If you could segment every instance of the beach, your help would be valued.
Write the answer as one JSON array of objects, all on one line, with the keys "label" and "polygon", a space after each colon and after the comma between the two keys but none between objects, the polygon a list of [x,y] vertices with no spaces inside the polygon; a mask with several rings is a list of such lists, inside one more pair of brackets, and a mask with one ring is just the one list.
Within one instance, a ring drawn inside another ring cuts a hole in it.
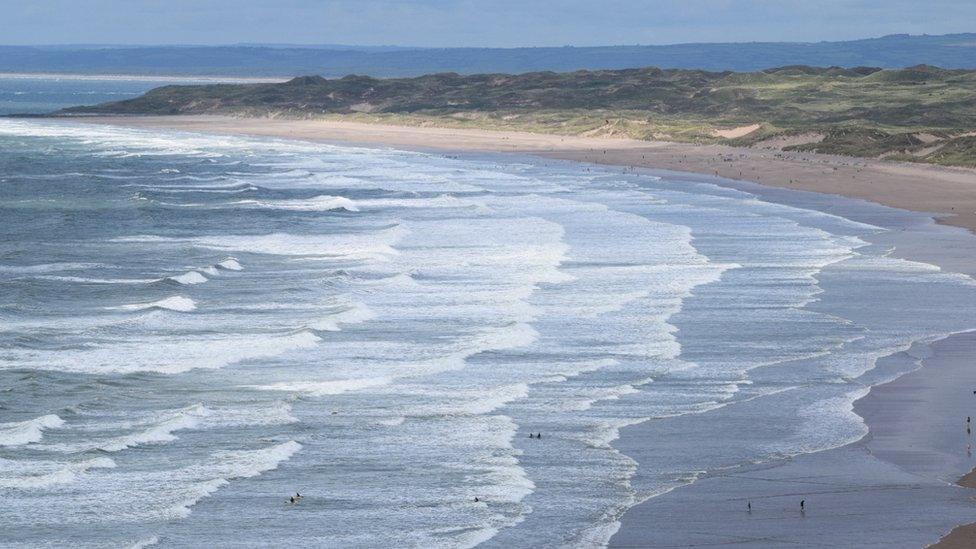
[{"label": "beach", "polygon": [[864,199],[891,207],[938,214],[942,223],[976,230],[976,170],[807,153],[792,153],[769,149],[739,148],[725,146],[537,134],[529,133],[370,124],[331,120],[240,118],[217,116],[140,116],[136,117],[84,117],[83,122],[146,128],[164,128],[178,130],[380,145],[403,148],[520,153],[576,161],[627,167],[642,167],[719,176],[727,179],[757,182],[764,185]]},{"label": "beach", "polygon": [[[795,457],[781,463],[737,467],[708,475],[671,498],[654,498],[629,510],[610,547],[685,546],[731,547],[746,544],[765,546],[826,544],[831,546],[886,547],[910,547],[931,546],[944,549],[971,547],[976,525],[964,524],[974,511],[972,435],[966,418],[976,410],[975,332],[967,332],[916,344],[910,348],[879,359],[874,375],[886,379],[854,403],[853,412],[862,417],[869,431],[860,441],[834,449]],[[734,188],[744,188],[767,200],[835,213],[851,219],[887,225],[892,229],[873,243],[892,249],[897,257],[921,260],[976,277],[976,244],[967,232],[898,215],[896,210],[880,210],[868,202],[837,200],[813,193],[797,193],[730,181]],[[663,439],[653,422],[625,428],[615,447],[638,460],[652,452],[646,441]],[[708,414],[688,418],[683,432],[708,436]],[[919,510],[945,498],[953,501],[950,513],[928,518]],[[919,532],[934,528],[947,534],[937,543]],[[797,507],[800,498],[807,500],[805,511]]]},{"label": "beach", "polygon": [[[649,498],[623,512],[609,545],[617,547],[814,544],[865,546],[922,546],[936,541],[931,532],[945,533],[976,518],[972,491],[953,484],[974,467],[964,418],[976,409],[976,374],[972,370],[976,333],[947,333],[883,355],[872,372],[859,374],[872,389],[856,401],[853,410],[869,427],[866,435],[855,433],[855,442],[724,469],[709,461],[709,474],[673,485],[666,497]],[[249,119],[195,116],[191,117],[87,117],[78,122],[147,129],[155,128],[210,134],[261,136],[331,143],[349,143],[445,153],[506,153],[554,160],[560,166],[573,162],[609,165],[627,173],[668,174],[680,185],[712,185],[753,194],[770,203],[814,211],[884,228],[887,232],[863,238],[876,250],[891,249],[893,258],[931,263],[951,272],[976,275],[976,248],[970,231],[976,230],[976,171],[770,150],[501,132],[371,125],[333,121]],[[757,393],[755,401],[745,397],[735,406],[686,415],[669,422],[650,420],[622,427],[613,447],[638,462],[634,485],[654,485],[658,480],[640,465],[661,458],[670,444],[685,444],[689,438],[710,441],[720,427],[749,433],[749,425],[734,422],[764,415],[763,402],[781,397]],[[844,309],[843,297],[855,290],[845,286],[850,271],[825,266],[817,281],[829,291],[821,304],[811,297],[810,309],[826,313]],[[777,364],[749,371],[759,385],[774,387],[789,377]],[[945,548],[967,546],[972,527],[959,528],[941,544]],[[925,505],[938,509],[938,513],[918,513]],[[726,414],[721,425],[711,420],[717,413]],[[925,215],[906,214],[902,210],[934,215],[938,224]],[[678,330],[693,330],[677,319]],[[797,364],[816,359],[798,356]],[[694,296],[688,310],[695,314]],[[689,172],[700,177],[685,180]]]}]

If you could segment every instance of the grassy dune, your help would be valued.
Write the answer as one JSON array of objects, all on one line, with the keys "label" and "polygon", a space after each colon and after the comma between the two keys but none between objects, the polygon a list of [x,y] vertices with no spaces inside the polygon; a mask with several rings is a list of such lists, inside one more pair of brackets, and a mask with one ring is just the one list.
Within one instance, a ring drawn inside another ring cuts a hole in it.
[{"label": "grassy dune", "polygon": [[463,76],[451,73],[401,79],[378,79],[356,76],[330,80],[315,76],[297,78],[285,83],[162,87],[133,100],[68,109],[62,114],[228,114],[243,116],[329,117],[398,124],[521,130],[546,133],[731,144],[976,167],[976,72],[920,66],[900,70],[821,68],[797,66],[750,73],[644,69],[558,73],[496,74]]}]

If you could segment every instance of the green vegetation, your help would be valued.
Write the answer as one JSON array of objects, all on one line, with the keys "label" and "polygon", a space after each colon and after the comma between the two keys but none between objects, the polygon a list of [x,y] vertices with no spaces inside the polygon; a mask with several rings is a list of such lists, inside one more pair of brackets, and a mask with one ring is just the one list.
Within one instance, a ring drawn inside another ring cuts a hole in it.
[{"label": "green vegetation", "polygon": [[926,156],[925,161],[946,165],[976,167],[976,136],[965,136],[950,141],[936,151]]},{"label": "green vegetation", "polygon": [[827,130],[822,141],[785,147],[785,150],[806,151],[814,151],[823,153],[865,157],[881,156],[892,151],[909,151],[920,147],[924,144],[914,133],[902,133],[890,134],[878,129],[855,127],[843,127]]},{"label": "green vegetation", "polygon": [[241,116],[335,117],[400,124],[521,130],[569,135],[613,136],[755,146],[969,166],[976,165],[976,143],[970,134],[976,129],[976,71],[940,69],[923,65],[900,70],[788,67],[751,73],[662,70],[654,68],[563,73],[491,74],[466,76],[450,73],[402,79],[377,79],[355,75],[331,81],[317,76],[298,77],[285,83],[162,87],[132,100],[68,109],[61,114],[225,114]]}]

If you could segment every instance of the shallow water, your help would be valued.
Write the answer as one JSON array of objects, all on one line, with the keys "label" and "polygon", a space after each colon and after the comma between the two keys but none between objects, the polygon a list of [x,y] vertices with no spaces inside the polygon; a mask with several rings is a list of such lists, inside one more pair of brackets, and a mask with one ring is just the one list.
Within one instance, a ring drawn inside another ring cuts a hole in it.
[{"label": "shallow water", "polygon": [[[263,546],[273,543],[380,547],[601,545],[613,534],[622,511],[637,502],[686,485],[708,471],[842,446],[866,434],[850,403],[893,373],[874,371],[874,360],[921,340],[974,328],[976,292],[972,279],[894,257],[869,241],[887,229],[678,176],[655,177],[575,165],[487,156],[458,159],[423,153],[28,121],[0,121],[0,495],[0,541],[12,546],[125,544]],[[637,464],[611,445],[621,427],[651,419],[661,434]],[[707,433],[682,433],[680,418],[712,412]],[[296,506],[284,502],[296,490],[306,497]]]}]

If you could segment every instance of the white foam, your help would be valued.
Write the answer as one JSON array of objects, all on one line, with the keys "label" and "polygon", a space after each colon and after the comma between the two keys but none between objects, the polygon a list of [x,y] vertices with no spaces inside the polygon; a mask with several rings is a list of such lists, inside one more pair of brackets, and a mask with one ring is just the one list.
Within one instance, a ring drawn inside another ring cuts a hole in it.
[{"label": "white foam", "polygon": [[261,390],[304,393],[313,396],[323,396],[336,395],[386,385],[392,382],[392,378],[385,377],[369,378],[346,379],[327,381],[305,382],[283,382],[265,385],[254,385],[245,387]]},{"label": "white foam", "polygon": [[621,527],[619,520],[614,520],[607,522],[600,522],[586,528],[577,536],[575,546],[580,547],[607,547],[611,539]]},{"label": "white foam", "polygon": [[[76,429],[90,433],[84,442],[74,443],[39,445],[32,447],[38,450],[65,453],[77,453],[95,450],[106,452],[116,452],[139,446],[162,444],[177,440],[175,433],[180,431],[263,425],[284,425],[299,421],[291,413],[291,407],[288,403],[279,402],[269,405],[256,405],[208,407],[199,404],[153,414],[149,417],[131,421],[106,421],[102,419],[93,423],[76,425]],[[130,432],[124,435],[99,438],[102,433],[115,433],[121,430]]]},{"label": "white foam", "polygon": [[[217,262],[217,267],[228,270],[235,271],[239,271],[243,270],[243,266],[239,263],[237,259],[233,258],[228,258],[218,263]],[[216,269],[214,272],[217,273]]]},{"label": "white foam", "polygon": [[468,338],[465,343],[466,347],[463,352],[467,356],[486,351],[495,350],[512,349],[529,346],[537,340],[539,335],[535,328],[530,324],[525,322],[512,322],[504,326],[487,328]]},{"label": "white foam", "polygon": [[190,271],[180,275],[168,277],[168,279],[184,285],[191,285],[204,283],[209,280],[199,272],[195,271]]},{"label": "white foam", "polygon": [[580,433],[573,436],[591,448],[606,449],[611,449],[611,443],[615,440],[619,438],[619,432],[622,428],[643,423],[651,419],[650,417],[641,417],[637,418],[621,418],[602,422],[591,426],[587,432]]},{"label": "white foam", "polygon": [[525,383],[519,383],[496,388],[473,391],[453,391],[449,393],[442,394],[429,390],[422,391],[427,398],[437,397],[438,404],[423,405],[404,411],[409,416],[450,415],[480,415],[489,414],[515,400],[525,398],[529,393],[529,386]]},{"label": "white foam", "polygon": [[868,428],[863,419],[853,411],[854,403],[868,394],[870,387],[855,387],[844,395],[820,400],[800,409],[798,415],[803,420],[798,429],[788,438],[769,445],[768,449],[772,452],[785,455],[794,455],[818,452],[841,447],[858,441],[868,434]]},{"label": "white foam", "polygon": [[189,480],[193,483],[181,490],[182,500],[162,512],[163,517],[184,518],[190,514],[190,508],[200,500],[211,495],[231,480],[255,477],[265,472],[273,470],[301,449],[302,445],[294,441],[289,441],[282,444],[258,450],[219,452],[214,454],[209,462],[188,467],[169,474],[174,480],[183,481]]},{"label": "white foam", "polygon": [[42,439],[44,430],[49,429],[54,429],[64,425],[64,421],[56,415],[51,414],[22,422],[0,424],[0,446],[18,446],[38,442]]},{"label": "white foam", "polygon": [[151,537],[143,539],[138,540],[127,546],[127,549],[142,549],[153,546],[158,544],[160,540],[159,540],[158,536],[151,536]]},{"label": "white foam", "polygon": [[203,474],[208,475],[215,475],[226,480],[255,477],[264,472],[275,469],[280,463],[289,459],[303,447],[297,441],[289,441],[284,443],[258,450],[251,450],[218,452],[213,455],[215,459],[206,465],[192,466],[183,471],[187,475]]},{"label": "white foam", "polygon": [[297,211],[327,211],[343,209],[352,212],[357,212],[359,209],[354,201],[343,197],[327,195],[322,195],[311,198],[302,200],[250,200],[234,202],[235,205],[251,205],[264,208]]},{"label": "white foam", "polygon": [[198,427],[202,419],[211,412],[203,407],[193,407],[179,412],[148,426],[129,434],[102,440],[94,440],[84,443],[64,445],[51,445],[42,449],[72,453],[96,450],[106,452],[116,452],[138,446],[164,443],[176,440],[175,431],[194,429]]},{"label": "white foam", "polygon": [[113,468],[117,466],[114,461],[106,457],[100,457],[79,462],[63,462],[32,460],[25,462],[9,460],[0,460],[0,488],[31,490],[73,483],[82,475],[93,469]]},{"label": "white foam", "polygon": [[8,367],[23,367],[35,369],[96,374],[150,372],[177,374],[196,369],[216,369],[246,360],[275,357],[291,351],[313,348],[322,340],[308,330],[288,335],[272,335],[258,334],[227,336],[195,337],[181,336],[157,337],[141,340],[137,339],[80,349],[49,351],[24,350],[13,351],[9,354],[16,357]]},{"label": "white foam", "polygon": [[484,202],[460,199],[450,195],[441,195],[431,198],[364,199],[358,200],[356,203],[362,208],[477,208],[483,209],[487,207]]},{"label": "white foam", "polygon": [[264,405],[210,407],[211,412],[202,422],[201,428],[228,427],[239,427],[244,426],[248,427],[260,425],[284,425],[296,423],[300,421],[292,414],[292,407],[289,403],[280,401]]},{"label": "white foam", "polygon": [[278,233],[255,235],[224,235],[195,238],[190,241],[199,246],[219,250],[238,251],[283,256],[306,256],[328,258],[332,257],[355,256],[395,255],[395,250],[391,247],[407,232],[402,227],[396,227],[373,232],[346,234],[327,234],[317,235]]},{"label": "white foam", "polygon": [[192,312],[198,307],[192,299],[181,296],[174,296],[172,297],[163,299],[155,302],[136,304],[131,304],[113,307],[107,307],[104,309],[130,312],[157,309],[163,309],[178,312]]},{"label": "white foam", "polygon": [[91,284],[146,284],[155,282],[159,279],[112,279],[85,277],[43,275],[34,277],[37,279],[76,283]]},{"label": "white foam", "polygon": [[171,194],[184,194],[195,193],[218,194],[235,194],[259,190],[257,186],[246,184],[244,185],[236,184],[231,186],[221,186],[216,188],[200,187],[170,187],[144,186],[147,191],[156,193]]},{"label": "white foam", "polygon": [[261,425],[282,425],[297,422],[296,418],[291,415],[291,406],[286,403],[277,403],[270,407],[256,406],[209,408],[199,404],[176,410],[159,413],[146,420],[116,424],[96,424],[88,428],[89,432],[94,428],[100,431],[125,429],[133,432],[120,436],[113,436],[101,439],[91,435],[87,441],[80,443],[46,445],[36,447],[40,450],[68,453],[76,453],[97,450],[105,452],[116,452],[139,446],[163,444],[177,439],[175,433],[179,431]]},{"label": "white foam", "polygon": [[362,323],[375,318],[376,314],[363,303],[357,303],[332,313],[329,317],[310,322],[307,326],[311,329],[321,331],[340,331],[343,324],[351,324]]},{"label": "white foam", "polygon": [[132,235],[128,236],[116,237],[108,240],[109,242],[126,243],[178,243],[182,240],[174,238],[155,235]]},{"label": "white foam", "polygon": [[499,533],[499,528],[486,527],[469,531],[457,533],[452,539],[457,547],[465,549],[472,549],[490,540]]},{"label": "white foam", "polygon": [[109,266],[95,263],[51,263],[47,264],[41,264],[22,266],[0,265],[0,272],[4,273],[23,274],[45,273],[65,271],[105,268]]},{"label": "white foam", "polygon": [[642,385],[652,382],[651,377],[637,383],[608,387],[598,387],[590,389],[582,389],[578,395],[568,395],[556,404],[558,408],[564,411],[582,411],[589,410],[592,406],[598,402],[609,400],[616,400],[623,396],[640,392],[636,387]]}]

